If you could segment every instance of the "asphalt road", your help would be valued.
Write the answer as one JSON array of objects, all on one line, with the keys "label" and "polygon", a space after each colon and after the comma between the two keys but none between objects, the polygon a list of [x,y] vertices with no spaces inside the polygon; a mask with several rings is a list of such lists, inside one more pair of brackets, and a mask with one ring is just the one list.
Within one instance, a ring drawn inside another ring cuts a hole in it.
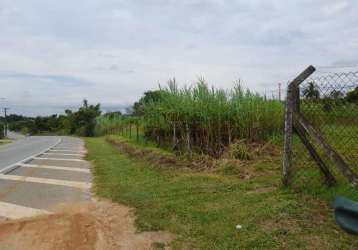
[{"label": "asphalt road", "polygon": [[[47,213],[51,213],[56,210],[59,204],[75,203],[89,201],[91,197],[90,191],[92,178],[90,168],[90,163],[83,159],[86,152],[84,142],[80,138],[68,137],[64,136],[60,137],[39,136],[37,137],[31,137],[19,138],[12,143],[0,146],[0,223],[5,220],[12,219],[18,219],[35,215]],[[0,245],[0,249],[11,249],[6,247]]]},{"label": "asphalt road", "polygon": [[13,142],[9,144],[0,145],[0,171],[6,167],[10,165],[14,164],[29,157],[42,152],[52,146],[60,140],[60,137],[52,136],[31,136],[29,137],[19,137]]}]

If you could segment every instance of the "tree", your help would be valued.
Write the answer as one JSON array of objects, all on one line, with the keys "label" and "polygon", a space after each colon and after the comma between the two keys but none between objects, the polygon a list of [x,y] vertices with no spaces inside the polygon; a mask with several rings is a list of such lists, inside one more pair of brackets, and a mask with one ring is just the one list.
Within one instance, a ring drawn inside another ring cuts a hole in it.
[{"label": "tree", "polygon": [[9,124],[10,130],[26,133],[34,134],[43,133],[49,133],[71,134],[76,134],[80,136],[93,136],[96,124],[96,117],[100,115],[100,104],[94,105],[89,105],[87,100],[84,99],[82,107],[80,107],[78,111],[74,112],[70,110],[65,110],[65,115],[60,115],[40,116],[33,118],[26,117],[14,115],[10,115]]},{"label": "tree", "polygon": [[330,98],[336,100],[344,98],[344,94],[342,92],[338,90],[333,90],[329,95]]},{"label": "tree", "polygon": [[68,117],[70,120],[70,125],[72,131],[71,132],[76,134],[80,136],[94,136],[95,129],[96,123],[96,117],[100,115],[101,113],[100,108],[100,104],[94,105],[88,105],[88,101],[84,99],[83,104],[83,106],[79,108],[80,109],[76,112],[72,113],[73,112],[68,112]]},{"label": "tree", "polygon": [[358,105],[358,87],[355,88],[355,89],[347,93],[346,98],[345,96],[346,101],[352,103],[357,103]]},{"label": "tree", "polygon": [[58,131],[60,127],[59,120],[57,114],[54,114],[48,117],[47,118],[47,125],[49,130],[52,131]]},{"label": "tree", "polygon": [[133,114],[137,116],[142,116],[144,113],[144,106],[149,103],[152,102],[156,102],[160,101],[162,92],[161,90],[156,90],[154,91],[149,91],[145,92],[143,97],[141,97],[139,101],[134,103],[133,108]]},{"label": "tree", "polygon": [[319,99],[320,97],[320,93],[317,87],[314,82],[309,82],[308,85],[308,87],[303,90],[303,96],[308,99]]},{"label": "tree", "polygon": [[116,118],[121,116],[123,114],[119,111],[114,111],[116,112],[108,112],[104,114],[103,113],[103,117],[110,118],[108,119],[112,120]]},{"label": "tree", "polygon": [[34,119],[29,118],[25,117],[21,120],[18,120],[10,122],[9,124],[9,128],[11,131],[22,132],[25,134],[30,133],[37,133],[37,131],[35,128],[35,124]]}]

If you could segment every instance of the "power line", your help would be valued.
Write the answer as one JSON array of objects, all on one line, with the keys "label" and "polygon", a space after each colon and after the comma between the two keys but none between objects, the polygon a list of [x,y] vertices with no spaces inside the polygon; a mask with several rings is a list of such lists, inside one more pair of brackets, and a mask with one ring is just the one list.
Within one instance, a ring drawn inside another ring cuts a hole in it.
[{"label": "power line", "polygon": [[281,83],[278,83],[278,98],[280,102],[281,100]]}]

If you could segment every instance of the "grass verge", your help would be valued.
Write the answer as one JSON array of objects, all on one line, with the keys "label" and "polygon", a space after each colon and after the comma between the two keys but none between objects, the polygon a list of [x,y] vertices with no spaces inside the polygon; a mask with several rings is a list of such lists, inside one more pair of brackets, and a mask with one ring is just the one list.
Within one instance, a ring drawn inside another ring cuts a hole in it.
[{"label": "grass verge", "polygon": [[[342,232],[334,223],[332,211],[326,204],[318,199],[308,195],[298,195],[279,187],[279,159],[270,159],[251,162],[249,166],[266,173],[261,175],[242,175],[231,166],[216,172],[195,172],[185,169],[163,169],[144,161],[132,158],[121,153],[103,138],[87,138],[88,158],[94,165],[94,173],[95,191],[98,196],[108,198],[115,202],[121,203],[134,207],[137,218],[136,224],[139,230],[168,230],[178,236],[173,244],[173,248],[184,249],[325,249],[350,249],[357,246],[358,240]],[[236,225],[241,225],[242,229],[237,229]]]},{"label": "grass verge", "polygon": [[0,139],[0,145],[7,144],[12,142],[12,140],[6,139]]}]

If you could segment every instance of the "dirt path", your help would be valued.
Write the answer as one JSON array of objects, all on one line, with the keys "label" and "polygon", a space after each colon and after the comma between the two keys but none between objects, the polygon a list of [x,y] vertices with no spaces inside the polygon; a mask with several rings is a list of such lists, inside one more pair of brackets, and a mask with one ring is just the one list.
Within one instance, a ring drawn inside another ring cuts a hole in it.
[{"label": "dirt path", "polygon": [[54,250],[70,249],[81,250],[89,250],[96,249],[101,250],[124,249],[132,250],[148,249],[152,249],[154,245],[165,246],[174,238],[171,234],[164,232],[151,232],[137,233],[134,224],[134,218],[129,208],[125,206],[116,204],[106,201],[98,201],[96,202],[84,203],[72,205],[68,205],[56,208],[56,212],[50,215],[43,215],[31,218],[19,220],[13,220],[6,222],[0,223],[0,249],[13,250],[13,249],[20,250],[45,250],[49,249]]},{"label": "dirt path", "polygon": [[154,246],[163,246],[172,240],[173,236],[164,232],[154,232],[136,233],[133,216],[130,208],[107,201],[93,201],[91,191],[91,164],[83,159],[85,151],[84,143],[80,138],[62,137],[56,145],[39,154],[17,163],[9,165],[8,170],[0,175],[0,250],[89,250],[96,249],[100,250],[127,249],[133,250],[150,249]]}]

